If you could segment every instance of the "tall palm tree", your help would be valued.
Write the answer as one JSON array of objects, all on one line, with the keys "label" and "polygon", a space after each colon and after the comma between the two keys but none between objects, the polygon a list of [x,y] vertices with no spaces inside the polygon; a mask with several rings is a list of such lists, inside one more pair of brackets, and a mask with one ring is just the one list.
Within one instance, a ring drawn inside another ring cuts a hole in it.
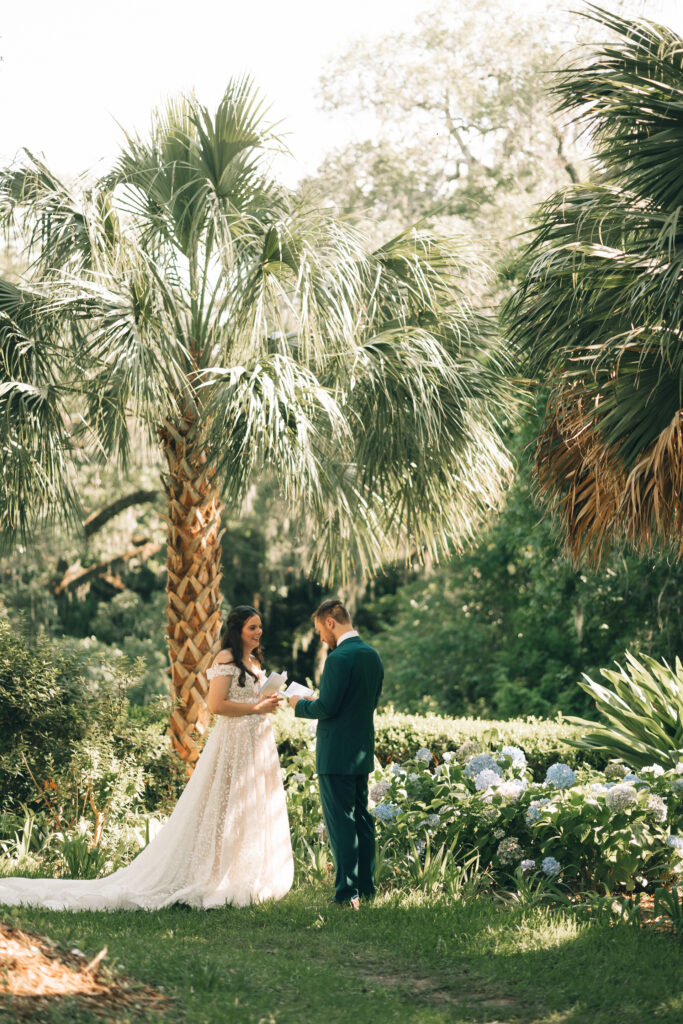
[{"label": "tall palm tree", "polygon": [[69,189],[32,156],[0,174],[0,206],[6,227],[22,236],[31,261],[31,287],[37,310],[32,321],[61,348],[70,386],[79,388],[82,418],[98,450],[127,459],[130,415],[146,424],[151,440],[161,446],[166,464],[168,583],[168,637],[175,708],[170,725],[174,747],[192,764],[207,720],[205,671],[216,649],[220,622],[221,512],[225,502],[237,510],[254,481],[267,477],[278,498],[300,518],[311,570],[327,580],[373,569],[410,547],[439,553],[463,540],[498,499],[509,467],[497,424],[508,395],[489,322],[468,308],[468,259],[464,247],[413,230],[372,253],[314,197],[296,195],[276,185],[264,168],[264,158],[278,141],[250,82],[231,81],[214,117],[191,96],[156,114],[148,138],[128,136],[114,171],[97,181],[81,180]]},{"label": "tall palm tree", "polygon": [[630,22],[594,7],[587,14],[613,33],[613,41],[602,46],[584,64],[561,73],[557,86],[560,107],[582,122],[595,147],[595,175],[592,184],[571,186],[551,197],[540,211],[539,221],[527,253],[523,281],[507,307],[511,337],[526,355],[530,372],[548,388],[547,418],[537,446],[536,467],[541,494],[558,515],[570,550],[577,560],[586,555],[597,564],[614,539],[626,540],[642,550],[668,544],[680,557],[683,545],[683,40],[668,29],[646,21]]}]

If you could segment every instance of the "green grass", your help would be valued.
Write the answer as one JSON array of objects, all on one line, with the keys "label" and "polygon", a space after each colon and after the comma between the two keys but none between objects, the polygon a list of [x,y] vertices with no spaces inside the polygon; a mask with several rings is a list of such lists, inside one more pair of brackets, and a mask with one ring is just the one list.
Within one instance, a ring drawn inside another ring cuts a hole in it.
[{"label": "green grass", "polygon": [[[483,897],[466,903],[420,902],[419,896],[385,896],[355,913],[327,906],[328,891],[303,886],[278,903],[243,909],[228,908],[205,912],[176,907],[160,912],[72,913],[3,908],[2,919],[48,936],[67,948],[76,946],[91,956],[107,945],[110,965],[165,992],[178,1011],[163,1018],[197,1024],[248,1022],[267,1024],[381,1024],[385,1021],[428,1024],[640,1024],[644,1021],[677,1024],[683,1019],[683,945],[672,937],[629,927],[582,923],[558,909],[507,907]],[[57,1000],[44,1022],[77,1024],[97,1019]]]}]

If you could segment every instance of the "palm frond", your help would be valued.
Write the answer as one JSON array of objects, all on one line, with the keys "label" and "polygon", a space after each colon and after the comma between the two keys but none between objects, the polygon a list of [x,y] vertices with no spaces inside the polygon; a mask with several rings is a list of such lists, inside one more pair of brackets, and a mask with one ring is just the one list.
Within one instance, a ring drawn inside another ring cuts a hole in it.
[{"label": "palm frond", "polygon": [[64,519],[74,524],[79,517],[79,507],[71,472],[72,442],[66,403],[70,393],[59,385],[59,369],[69,356],[56,348],[50,334],[41,329],[40,307],[41,296],[0,279],[0,449],[2,456],[0,475],[0,549],[8,551],[20,540],[25,541],[37,522]]},{"label": "palm frond", "polygon": [[549,386],[546,424],[537,449],[537,468],[541,494],[558,514],[572,555],[598,561],[614,539],[625,539],[640,548],[669,544],[683,552],[683,534],[681,473],[678,465],[680,411],[683,406],[683,193],[679,169],[683,162],[683,41],[668,30],[647,22],[631,23],[592,7],[590,16],[617,34],[617,40],[600,48],[585,66],[564,71],[557,88],[562,107],[584,121],[596,141],[599,181],[587,186],[574,186],[554,196],[542,207],[527,255],[523,281],[505,309],[512,342],[524,355],[527,372]]}]

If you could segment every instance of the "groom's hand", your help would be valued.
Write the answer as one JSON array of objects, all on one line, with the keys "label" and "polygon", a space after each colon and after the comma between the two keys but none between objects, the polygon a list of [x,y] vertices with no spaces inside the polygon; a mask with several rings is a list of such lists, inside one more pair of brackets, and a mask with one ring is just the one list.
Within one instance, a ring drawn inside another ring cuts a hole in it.
[{"label": "groom's hand", "polygon": [[290,705],[294,710],[297,702],[302,699],[307,700],[311,700],[315,699],[314,696],[293,696],[288,698]]}]

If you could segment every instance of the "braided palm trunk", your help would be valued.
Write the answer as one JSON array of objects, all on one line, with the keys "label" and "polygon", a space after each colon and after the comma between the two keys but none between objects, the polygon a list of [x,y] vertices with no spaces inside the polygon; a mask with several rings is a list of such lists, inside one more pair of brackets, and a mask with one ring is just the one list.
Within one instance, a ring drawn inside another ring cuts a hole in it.
[{"label": "braided palm trunk", "polygon": [[202,740],[210,718],[206,704],[207,684],[205,672],[218,648],[221,619],[221,594],[219,588],[221,577],[221,504],[215,482],[215,471],[207,462],[201,440],[190,416],[179,424],[166,423],[159,433],[169,471],[163,479],[168,500],[167,533],[167,638],[170,658],[171,692],[176,705],[171,715],[169,729],[173,749],[187,762],[189,772],[199,756]]}]

